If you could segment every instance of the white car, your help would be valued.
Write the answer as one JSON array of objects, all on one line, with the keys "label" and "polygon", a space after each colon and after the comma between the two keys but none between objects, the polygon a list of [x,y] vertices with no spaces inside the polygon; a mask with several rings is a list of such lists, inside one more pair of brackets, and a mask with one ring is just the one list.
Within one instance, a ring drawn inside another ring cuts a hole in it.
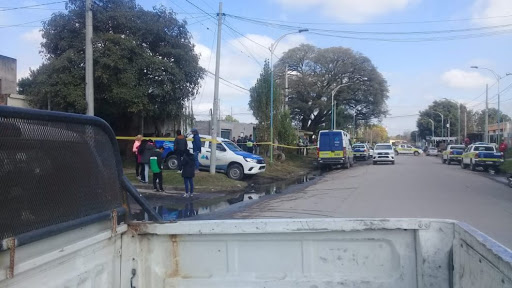
[{"label": "white car", "polygon": [[380,143],[375,145],[373,156],[373,165],[375,165],[380,162],[385,162],[390,163],[394,165],[395,163],[395,152],[392,145],[388,143]]},{"label": "white car", "polygon": [[427,156],[436,156],[438,155],[438,151],[436,147],[429,147],[426,153]]},{"label": "white car", "polygon": [[[230,140],[218,137],[217,139],[216,156],[216,170],[226,173],[229,178],[236,180],[241,180],[247,175],[253,175],[264,172],[266,168],[265,161],[261,156],[246,152],[242,150],[234,143]],[[201,169],[209,169],[212,145],[211,140],[211,136],[207,135],[199,135],[202,139],[202,145],[200,154],[198,156],[199,163]],[[192,142],[188,140],[188,148],[192,153]]]}]

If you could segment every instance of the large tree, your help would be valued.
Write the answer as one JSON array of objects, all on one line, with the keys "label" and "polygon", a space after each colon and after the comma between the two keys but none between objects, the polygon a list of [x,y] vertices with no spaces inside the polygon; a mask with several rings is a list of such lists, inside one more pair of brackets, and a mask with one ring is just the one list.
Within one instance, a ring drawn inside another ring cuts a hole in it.
[{"label": "large tree", "polygon": [[[485,110],[481,110],[483,111],[478,112],[476,120],[476,128],[478,132],[484,132],[485,130]],[[493,124],[498,123],[498,110],[495,108],[489,108],[488,111],[488,123],[489,125]],[[503,114],[501,111],[500,122],[501,123],[507,122],[511,121],[511,119],[507,114]]]},{"label": "large tree", "polygon": [[337,91],[334,98],[341,110],[348,111],[355,115],[357,124],[363,122],[369,123],[372,119],[384,117],[387,113],[387,108],[385,102],[388,98],[388,87],[386,81],[369,59],[360,53],[344,47],[334,47],[322,49],[308,44],[303,44],[298,47],[289,50],[281,57],[275,67],[276,77],[279,83],[284,83],[286,65],[289,81],[289,96],[287,100],[293,120],[300,124],[301,129],[315,132],[320,129],[330,128],[331,110],[331,94],[336,87],[342,85]]},{"label": "large tree", "polygon": [[[162,7],[156,8],[152,11],[145,10],[133,0],[96,0],[94,4],[93,44],[94,62],[95,114],[110,123],[115,130],[125,130],[128,123],[133,123],[134,115],[146,117],[149,121],[156,122],[166,118],[181,116],[185,101],[195,96],[199,83],[205,71],[199,65],[199,57],[195,52],[185,23],[176,19],[174,12]],[[43,23],[42,36],[42,51],[45,61],[38,69],[31,71],[29,76],[19,82],[20,92],[29,96],[32,104],[38,108],[46,108],[50,101],[52,110],[80,113],[86,112],[85,91],[85,9],[83,0],[71,0],[66,4],[67,12],[54,13],[49,20]]]}]

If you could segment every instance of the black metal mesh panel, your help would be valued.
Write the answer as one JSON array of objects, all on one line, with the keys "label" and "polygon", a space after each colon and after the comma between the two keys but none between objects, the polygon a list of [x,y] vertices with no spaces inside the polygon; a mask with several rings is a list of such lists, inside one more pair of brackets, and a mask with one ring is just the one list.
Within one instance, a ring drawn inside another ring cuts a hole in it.
[{"label": "black metal mesh panel", "polygon": [[74,220],[123,206],[124,200],[116,164],[116,153],[108,136],[102,129],[94,125],[78,124],[73,121],[35,120],[30,117],[3,117],[0,113],[0,210],[0,238],[4,239],[31,231]]}]

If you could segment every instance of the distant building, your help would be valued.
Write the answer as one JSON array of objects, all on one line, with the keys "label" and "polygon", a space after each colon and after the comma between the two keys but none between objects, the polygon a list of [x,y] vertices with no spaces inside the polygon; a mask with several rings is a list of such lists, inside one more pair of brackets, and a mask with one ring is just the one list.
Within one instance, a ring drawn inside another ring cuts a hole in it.
[{"label": "distant building", "polygon": [[489,141],[491,143],[497,143],[497,138],[499,134],[501,138],[505,137],[510,147],[512,140],[512,122],[503,122],[499,124],[499,128],[498,130],[498,125],[497,123],[491,124],[488,125]]},{"label": "distant building", "polygon": [[29,107],[25,96],[16,94],[17,92],[17,61],[16,59],[0,55],[0,105],[14,106],[17,107],[27,108]]},{"label": "distant building", "polygon": [[[220,130],[220,137],[227,139],[232,139],[233,137],[238,138],[238,136],[253,135],[255,134],[254,131],[255,124],[249,123],[244,123],[224,121],[219,121]],[[211,121],[196,121],[195,126],[198,130],[199,134],[211,135],[212,129]]]}]

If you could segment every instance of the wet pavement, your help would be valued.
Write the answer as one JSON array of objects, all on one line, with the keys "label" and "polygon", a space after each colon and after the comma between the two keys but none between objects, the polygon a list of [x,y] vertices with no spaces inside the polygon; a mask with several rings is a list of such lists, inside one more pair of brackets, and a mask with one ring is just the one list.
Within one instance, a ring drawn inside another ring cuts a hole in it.
[{"label": "wet pavement", "polygon": [[[294,187],[313,181],[321,176],[322,172],[317,170],[305,175],[291,179],[282,180],[274,182],[270,179],[256,177],[250,180],[248,185],[243,191],[235,192],[231,191],[227,192],[218,192],[194,193],[193,197],[187,198],[183,197],[183,192],[177,191],[155,192],[145,189],[139,189],[139,191],[162,217],[166,221],[184,220],[191,217],[198,218],[202,218],[206,215],[210,216],[212,213],[224,210],[232,206],[241,207],[245,205],[234,205],[237,204],[246,204],[249,202],[255,202],[263,197],[281,194],[281,193],[294,190],[301,187]],[[141,221],[148,221],[148,216],[134,203],[130,203],[133,219]]]}]

